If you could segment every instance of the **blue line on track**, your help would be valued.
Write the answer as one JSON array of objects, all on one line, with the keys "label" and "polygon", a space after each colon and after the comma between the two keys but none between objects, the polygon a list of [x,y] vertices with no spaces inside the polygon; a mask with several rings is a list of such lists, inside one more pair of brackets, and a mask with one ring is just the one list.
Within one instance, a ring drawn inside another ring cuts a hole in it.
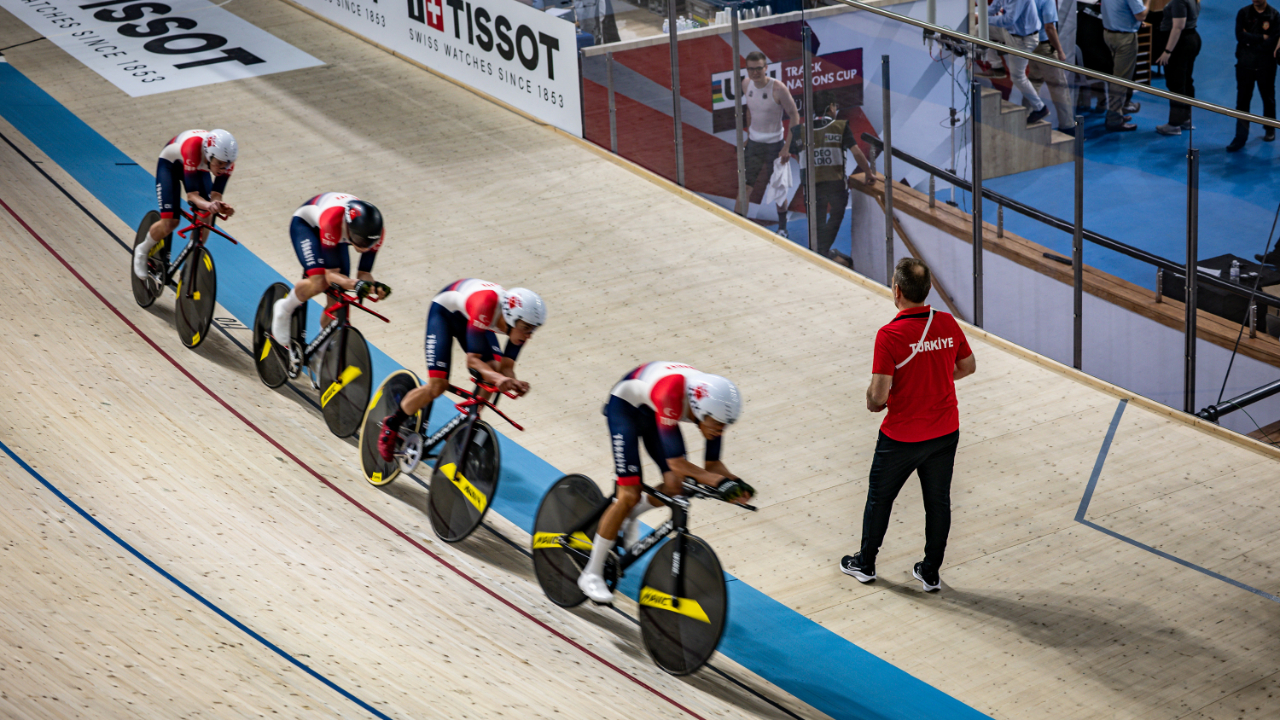
[{"label": "blue line on track", "polygon": [[376,717],[385,720],[392,720],[388,716],[347,691],[251,629],[162,568],[108,528],[36,471],[0,440],[0,449],[19,466],[80,516],[140,561],[232,625],[285,660]]},{"label": "blue line on track", "polygon": [[[976,720],[989,717],[865,650],[728,574],[729,604],[733,607],[718,651],[797,698],[832,717],[872,720]],[[0,62],[0,114],[130,227],[154,206],[154,177],[8,63]],[[494,497],[493,510],[530,533],[534,514],[546,490],[564,473],[499,432],[504,460],[500,478],[501,492]],[[242,323],[252,326],[258,300],[266,286],[285,279],[243,245],[218,244],[214,248],[219,264],[235,272],[219,273],[219,302]],[[375,382],[401,366],[371,343]],[[634,599],[645,567],[639,562],[620,585]],[[437,402],[442,409],[432,413],[432,425],[443,424],[455,409],[443,396]],[[312,333],[318,328],[318,313],[309,313]]]},{"label": "blue line on track", "polygon": [[1150,546],[1086,519],[1086,514],[1118,426],[1128,401],[1121,400],[1114,415],[1101,448],[1092,474],[1081,501],[1075,520],[1080,523],[1112,537],[1163,558],[1269,600],[1280,604],[1280,597],[1236,580]]}]

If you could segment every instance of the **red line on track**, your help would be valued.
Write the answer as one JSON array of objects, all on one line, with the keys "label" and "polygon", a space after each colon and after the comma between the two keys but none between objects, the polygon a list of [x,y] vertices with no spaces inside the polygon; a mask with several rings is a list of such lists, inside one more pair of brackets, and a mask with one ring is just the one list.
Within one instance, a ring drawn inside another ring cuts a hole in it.
[{"label": "red line on track", "polygon": [[349,495],[300,459],[237,410],[202,382],[164,350],[111,303],[17,214],[4,200],[0,198],[0,205],[35,239],[105,306],[174,367],[225,409],[304,470],[337,494],[399,537],[521,616],[595,660],[694,718],[706,720],[688,708],[605,659],[532,615],[429,549]]}]

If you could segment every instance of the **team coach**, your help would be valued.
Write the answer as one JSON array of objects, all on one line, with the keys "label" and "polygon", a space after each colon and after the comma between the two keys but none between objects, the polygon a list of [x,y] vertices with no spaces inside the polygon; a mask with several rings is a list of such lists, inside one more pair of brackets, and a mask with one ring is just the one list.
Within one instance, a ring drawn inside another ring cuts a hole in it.
[{"label": "team coach", "polygon": [[889,411],[882,423],[870,472],[860,551],[841,560],[841,571],[866,584],[876,579],[875,560],[888,528],[893,502],[913,470],[920,478],[926,515],[924,560],[914,565],[913,574],[928,592],[941,588],[940,572],[950,527],[950,488],[959,434],[955,381],[975,373],[976,361],[959,325],[950,314],[936,311],[925,303],[932,284],[929,268],[919,259],[905,258],[895,268],[893,293],[898,315],[878,331],[874,348],[872,379],[865,395],[870,412]]}]

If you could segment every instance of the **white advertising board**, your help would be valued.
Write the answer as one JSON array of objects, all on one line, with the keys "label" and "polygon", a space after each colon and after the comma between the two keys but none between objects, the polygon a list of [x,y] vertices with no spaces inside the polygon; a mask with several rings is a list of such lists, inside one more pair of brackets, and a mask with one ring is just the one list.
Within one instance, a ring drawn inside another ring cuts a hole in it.
[{"label": "white advertising board", "polygon": [[312,0],[292,0],[346,29],[575,135],[582,137],[580,82],[574,25],[514,0]]},{"label": "white advertising board", "polygon": [[131,96],[136,97],[322,65],[320,61],[207,0],[168,0],[164,2],[129,0],[0,0],[0,5],[62,49]]}]

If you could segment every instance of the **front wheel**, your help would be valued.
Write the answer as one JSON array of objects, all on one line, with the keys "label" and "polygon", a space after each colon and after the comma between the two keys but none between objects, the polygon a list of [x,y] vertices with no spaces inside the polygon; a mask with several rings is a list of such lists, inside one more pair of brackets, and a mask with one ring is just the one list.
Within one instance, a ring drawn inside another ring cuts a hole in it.
[{"label": "front wheel", "polygon": [[341,438],[349,437],[360,429],[371,393],[372,371],[371,361],[367,343],[360,332],[355,327],[345,326],[337,329],[330,338],[319,368],[319,380],[322,393],[320,403],[326,423],[333,434]]},{"label": "front wheel", "polygon": [[[253,332],[253,356],[259,377],[269,388],[278,388],[288,380],[289,348],[277,345],[270,335],[275,302],[288,294],[291,288],[283,283],[273,283],[264,293],[256,310]],[[295,330],[297,321],[295,312]]]},{"label": "front wheel", "polygon": [[217,284],[215,267],[210,253],[202,246],[189,253],[182,269],[176,293],[175,325],[180,338],[187,347],[195,348],[206,338],[215,309]]},{"label": "front wheel", "polygon": [[[683,539],[678,536],[663,544],[646,570],[639,597],[641,634],[647,650],[657,665],[672,675],[687,675],[699,669],[713,654],[723,633],[727,615],[727,586],[721,566],[714,552],[706,542],[695,536],[684,534]],[[682,574],[682,591],[677,591],[676,572]],[[677,547],[683,543],[682,557],[676,557]]]},{"label": "front wheel", "polygon": [[435,533],[446,542],[458,542],[470,535],[481,522],[495,495],[500,467],[500,455],[497,436],[489,425],[481,420],[476,419],[470,433],[470,442],[464,450],[462,445],[472,423],[463,422],[448,437],[438,459],[431,478],[428,514]]},{"label": "front wheel", "polygon": [[[559,606],[569,608],[580,604],[587,599],[577,585],[578,577],[589,558],[605,496],[595,482],[585,475],[571,474],[560,479],[550,488],[539,505],[535,518],[532,548],[532,557],[536,577],[547,598]],[[569,536],[569,532],[593,513],[598,516],[586,528]]]}]

